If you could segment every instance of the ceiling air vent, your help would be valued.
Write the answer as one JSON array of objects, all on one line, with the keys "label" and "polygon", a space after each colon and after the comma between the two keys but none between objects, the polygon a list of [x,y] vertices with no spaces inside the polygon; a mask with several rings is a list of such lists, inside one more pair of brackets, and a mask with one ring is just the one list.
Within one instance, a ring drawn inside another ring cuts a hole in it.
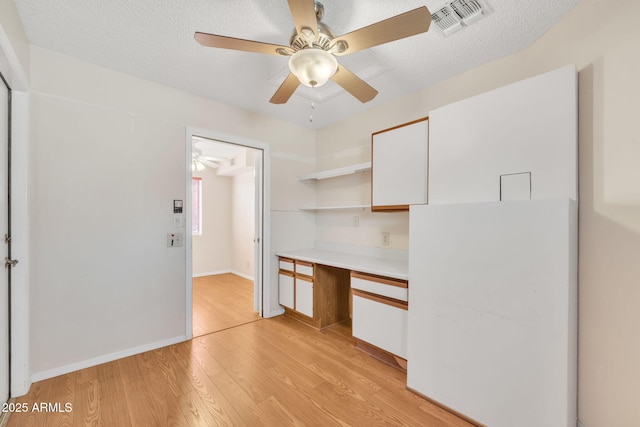
[{"label": "ceiling air vent", "polygon": [[481,0],[453,0],[446,4],[432,15],[433,20],[442,30],[447,35],[453,33],[487,15],[491,12],[485,1]]},{"label": "ceiling air vent", "polygon": [[433,21],[442,29],[444,33],[448,35],[462,28],[461,20],[457,14],[448,6],[444,6],[439,10],[432,15]]}]

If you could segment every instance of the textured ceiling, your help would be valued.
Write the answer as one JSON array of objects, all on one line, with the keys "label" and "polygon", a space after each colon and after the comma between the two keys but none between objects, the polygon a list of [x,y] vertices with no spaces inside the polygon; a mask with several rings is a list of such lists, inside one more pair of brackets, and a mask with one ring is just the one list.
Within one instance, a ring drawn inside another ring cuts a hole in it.
[{"label": "textured ceiling", "polygon": [[[289,121],[310,128],[320,128],[372,107],[527,47],[569,12],[580,0],[486,0],[493,13],[460,31],[446,37],[434,23],[429,32],[341,57],[338,61],[358,75],[380,92],[372,102],[362,104],[331,81],[318,90],[300,86],[286,105],[272,105],[269,100],[288,72],[287,58],[260,54],[202,47],[192,39],[195,31],[287,45],[294,26],[286,0],[45,0],[14,0],[31,44],[252,111]],[[324,22],[340,35],[424,5],[434,12],[446,3],[442,0],[322,0],[325,7]],[[313,110],[310,99],[316,100]]]}]

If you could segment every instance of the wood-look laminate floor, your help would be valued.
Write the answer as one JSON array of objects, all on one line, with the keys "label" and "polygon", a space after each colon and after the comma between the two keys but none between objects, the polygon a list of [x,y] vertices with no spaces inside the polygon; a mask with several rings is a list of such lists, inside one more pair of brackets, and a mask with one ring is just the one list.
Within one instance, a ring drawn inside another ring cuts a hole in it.
[{"label": "wood-look laminate floor", "polygon": [[439,427],[472,425],[404,389],[407,375],[355,349],[349,327],[340,327],[318,331],[285,316],[270,319],[264,319],[196,338],[190,341],[133,356],[33,384],[29,394],[16,400],[30,408],[36,403],[71,403],[73,411],[48,413],[30,411],[11,415],[8,426],[219,426],[428,426]]},{"label": "wood-look laminate floor", "polygon": [[230,273],[194,278],[192,283],[193,315],[193,336],[195,337],[215,332],[240,325],[260,319],[259,315],[253,308],[253,281]]}]

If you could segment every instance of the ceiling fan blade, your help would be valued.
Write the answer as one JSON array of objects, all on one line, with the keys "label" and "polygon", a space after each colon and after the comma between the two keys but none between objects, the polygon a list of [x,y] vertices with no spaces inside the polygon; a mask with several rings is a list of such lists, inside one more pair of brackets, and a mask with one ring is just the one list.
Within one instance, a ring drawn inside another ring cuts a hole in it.
[{"label": "ceiling fan blade", "polygon": [[335,55],[340,56],[348,54],[382,44],[408,37],[428,31],[431,21],[431,14],[426,5],[418,8],[354,31],[335,38],[332,42],[332,46],[341,41],[346,42],[347,48],[341,52],[335,52]]},{"label": "ceiling fan blade", "polygon": [[201,155],[197,158],[204,160],[206,160],[212,162],[223,162],[227,160],[229,160],[222,157],[214,156],[205,156]]},{"label": "ceiling fan blade", "polygon": [[194,38],[202,46],[228,49],[275,55],[281,55],[280,51],[281,49],[290,50],[291,47],[248,40],[241,39],[199,32],[196,32]]},{"label": "ceiling fan blade", "polygon": [[363,103],[365,103],[373,99],[379,92],[343,66],[339,65],[336,73],[332,76],[332,80],[334,81],[352,95]]},{"label": "ceiling fan blade", "polygon": [[304,27],[311,30],[316,38],[317,36],[317,21],[315,9],[315,4],[314,0],[288,0],[289,6],[296,27],[296,31],[299,35]]},{"label": "ceiling fan blade", "polygon": [[297,77],[291,73],[290,73],[284,81],[270,100],[271,103],[276,104],[283,104],[287,102],[291,96],[296,90],[300,83]]},{"label": "ceiling fan blade", "polygon": [[201,158],[201,159],[197,160],[204,165],[208,166],[212,168],[218,168],[220,165],[217,163],[211,162],[207,160]]}]

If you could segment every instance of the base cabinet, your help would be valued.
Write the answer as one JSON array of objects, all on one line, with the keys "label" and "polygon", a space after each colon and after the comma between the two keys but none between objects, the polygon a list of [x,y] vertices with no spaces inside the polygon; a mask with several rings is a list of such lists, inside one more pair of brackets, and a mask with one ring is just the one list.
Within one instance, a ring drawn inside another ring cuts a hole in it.
[{"label": "base cabinet", "polygon": [[314,282],[303,277],[296,277],[295,282],[295,310],[302,314],[312,318],[314,317]]},{"label": "base cabinet", "polygon": [[279,303],[288,309],[293,310],[296,314],[300,314],[310,318],[314,318],[314,306],[315,302],[314,293],[314,287],[315,265],[312,263],[280,257],[279,262]]},{"label": "base cabinet", "polygon": [[322,329],[347,320],[350,316],[350,294],[349,290],[350,276],[350,270],[281,257],[279,263],[280,267],[279,276],[279,303],[284,306],[287,315],[318,329]]},{"label": "base cabinet", "polygon": [[352,335],[356,338],[358,348],[388,363],[406,370],[407,349],[408,301],[408,282],[400,280],[375,276],[357,272],[351,272],[351,286],[353,297]]},{"label": "base cabinet", "polygon": [[407,359],[407,325],[408,319],[407,308],[401,304],[391,304],[387,301],[369,296],[365,294],[354,292],[353,299],[353,336],[401,358]]},{"label": "base cabinet", "polygon": [[294,276],[286,273],[287,272],[279,272],[279,303],[284,306],[293,310],[294,306]]}]

